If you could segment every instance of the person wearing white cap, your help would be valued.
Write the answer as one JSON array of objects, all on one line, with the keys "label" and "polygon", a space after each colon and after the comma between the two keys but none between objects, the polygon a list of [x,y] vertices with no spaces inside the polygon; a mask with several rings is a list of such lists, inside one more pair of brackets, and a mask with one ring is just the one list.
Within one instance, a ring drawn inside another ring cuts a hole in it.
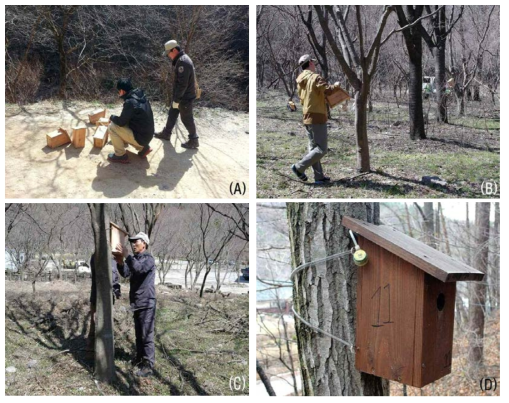
[{"label": "person wearing white cap", "polygon": [[134,254],[126,257],[124,262],[124,255],[126,251],[121,244],[118,244],[113,254],[117,263],[117,269],[121,276],[130,278],[130,290],[129,294],[131,309],[134,314],[135,331],[136,341],[136,357],[133,363],[140,368],[135,372],[135,376],[146,377],[152,374],[155,361],[154,331],[156,302],[155,279],[156,270],[155,261],[151,254],[146,251],[150,242],[148,237],[144,232],[140,232],[129,238]]},{"label": "person wearing white cap", "polygon": [[199,147],[199,142],[193,115],[193,102],[196,98],[196,81],[194,65],[191,59],[181,48],[176,40],[171,40],[165,43],[165,50],[163,53],[172,61],[175,71],[173,87],[172,102],[165,127],[162,131],[155,134],[155,137],[164,140],[170,140],[171,134],[179,115],[188,132],[189,140],[181,144],[182,148],[195,149]]},{"label": "person wearing white cap", "polygon": [[291,169],[296,176],[303,181],[308,181],[305,172],[307,168],[312,167],[314,172],[315,184],[325,184],[330,182],[330,177],[325,176],[322,168],[321,159],[326,155],[328,150],[327,139],[327,124],[328,114],[325,96],[334,92],[339,86],[338,82],[333,85],[329,85],[325,79],[316,72],[316,66],[317,60],[313,58],[308,53],[299,58],[299,66],[302,70],[301,74],[297,77],[298,93],[302,105],[303,115],[303,120],[309,141],[309,152],[297,163],[292,165]]}]

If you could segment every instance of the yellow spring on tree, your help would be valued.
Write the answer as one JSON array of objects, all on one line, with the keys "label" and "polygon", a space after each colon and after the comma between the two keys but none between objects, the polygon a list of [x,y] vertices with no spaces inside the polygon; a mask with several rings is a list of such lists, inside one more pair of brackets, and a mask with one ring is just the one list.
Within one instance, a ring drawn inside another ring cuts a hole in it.
[{"label": "yellow spring on tree", "polygon": [[349,230],[349,233],[355,245],[355,251],[353,255],[354,264],[359,267],[366,265],[368,261],[368,256],[366,252],[360,248],[351,230]]}]

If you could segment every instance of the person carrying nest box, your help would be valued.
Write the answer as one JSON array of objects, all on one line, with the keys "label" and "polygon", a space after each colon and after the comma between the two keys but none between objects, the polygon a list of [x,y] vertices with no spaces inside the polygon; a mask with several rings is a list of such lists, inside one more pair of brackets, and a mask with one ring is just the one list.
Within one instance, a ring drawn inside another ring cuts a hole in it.
[{"label": "person carrying nest box", "polygon": [[129,78],[120,78],[117,83],[118,96],[124,100],[123,108],[120,116],[111,115],[108,129],[115,152],[108,155],[108,160],[112,162],[125,163],[130,163],[125,149],[129,143],[138,151],[138,155],[144,159],[152,150],[149,145],[154,135],[154,119],[150,104],[142,89],[134,89]]},{"label": "person carrying nest box", "polygon": [[180,145],[187,149],[196,149],[200,146],[193,116],[193,104],[194,100],[199,98],[201,93],[196,78],[194,65],[191,59],[181,48],[176,40],[171,40],[165,43],[165,49],[162,56],[167,56],[172,62],[175,70],[173,88],[172,101],[166,124],[163,130],[155,134],[155,137],[164,140],[170,140],[173,129],[179,116],[188,132],[188,141]]},{"label": "person carrying nest box", "polygon": [[340,90],[339,81],[330,86],[325,79],[316,72],[316,66],[317,60],[313,58],[308,54],[301,56],[298,62],[299,66],[302,70],[301,74],[297,77],[298,93],[302,107],[303,115],[303,121],[309,141],[309,152],[298,162],[291,167],[294,174],[302,181],[308,181],[305,171],[311,166],[314,172],[315,184],[325,184],[330,182],[330,177],[325,176],[320,160],[326,155],[328,150],[327,139],[327,122],[328,116],[326,96],[330,95]]}]

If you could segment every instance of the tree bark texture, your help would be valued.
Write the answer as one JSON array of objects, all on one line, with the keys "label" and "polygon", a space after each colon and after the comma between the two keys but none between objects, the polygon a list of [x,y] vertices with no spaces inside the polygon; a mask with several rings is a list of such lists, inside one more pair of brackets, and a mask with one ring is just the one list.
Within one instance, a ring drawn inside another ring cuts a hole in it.
[{"label": "tree bark texture", "polygon": [[360,172],[370,172],[370,159],[368,139],[367,128],[367,100],[369,93],[366,93],[366,88],[369,88],[369,83],[363,83],[363,90],[355,92],[355,122],[356,134],[357,156],[357,170]]},{"label": "tree bark texture", "polygon": [[[487,275],[482,282],[475,282],[471,284],[471,294],[469,300],[470,332],[469,335],[470,339],[469,362],[473,367],[474,373],[481,370],[483,363],[483,350],[484,328],[485,316],[484,314],[485,306]],[[483,272],[487,273],[489,246],[490,218],[490,203],[486,202],[478,202],[476,205],[475,230],[476,253],[474,259],[474,268]],[[478,375],[482,372],[477,372]]]},{"label": "tree bark texture", "polygon": [[493,242],[494,246],[493,263],[493,268],[491,278],[491,282],[493,286],[492,294],[493,308],[499,308],[500,294],[500,256],[499,258],[500,250],[500,209],[499,202],[495,202],[495,216],[493,232]]},{"label": "tree bark texture", "polygon": [[[355,346],[357,268],[349,255],[308,267],[294,277],[293,295],[294,309],[308,322],[350,343]],[[343,344],[313,330],[296,318],[296,329],[304,395],[317,396],[388,395],[388,381],[375,376],[357,371],[355,367],[355,352]],[[379,203],[318,203],[288,203],[287,211],[293,267],[330,255],[349,250],[353,245],[346,228],[341,225],[341,219],[345,215],[375,223],[379,222]]]},{"label": "tree bark texture", "polygon": [[95,278],[97,290],[96,309],[95,359],[95,374],[98,380],[110,383],[114,381],[116,377],[114,357],[113,316],[112,285],[111,252],[108,239],[106,207],[104,203],[97,203],[95,204],[89,204],[95,245],[94,261],[95,263]]}]

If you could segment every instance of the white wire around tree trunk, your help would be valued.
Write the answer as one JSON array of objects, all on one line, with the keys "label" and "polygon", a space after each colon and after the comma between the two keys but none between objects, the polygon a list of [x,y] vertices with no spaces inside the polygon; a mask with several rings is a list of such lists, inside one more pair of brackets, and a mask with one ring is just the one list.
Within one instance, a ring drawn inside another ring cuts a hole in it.
[{"label": "white wire around tree trunk", "polygon": [[[310,328],[331,338],[349,347],[352,352],[354,345],[340,338],[329,333],[323,329],[313,325],[297,313],[292,303],[291,310],[296,317],[303,323]],[[290,278],[293,282],[293,276],[308,267],[314,265],[338,258],[352,253],[352,251],[346,251],[335,254],[310,262],[308,262],[299,266],[291,272]],[[356,243],[354,239],[355,245]]]}]

